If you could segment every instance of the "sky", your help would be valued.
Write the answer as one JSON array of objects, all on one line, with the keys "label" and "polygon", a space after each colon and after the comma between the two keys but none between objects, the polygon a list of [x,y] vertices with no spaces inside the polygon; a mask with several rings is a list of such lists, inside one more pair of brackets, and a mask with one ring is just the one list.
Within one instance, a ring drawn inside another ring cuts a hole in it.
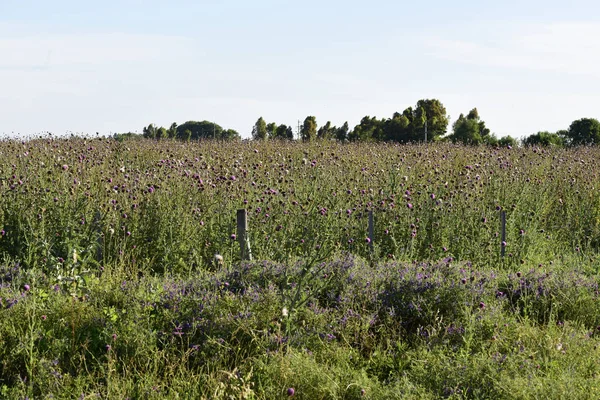
[{"label": "sky", "polygon": [[365,116],[388,118],[423,99],[438,98],[446,108],[452,122],[476,106],[487,127],[499,137],[510,135],[518,138],[542,131],[566,129],[575,119],[600,117],[600,1],[509,0],[501,1],[361,1],[189,0],[155,1],[129,0],[90,2],[78,0],[0,0],[0,135],[30,137],[40,134],[111,134],[117,132],[139,132],[150,123],[162,126],[193,120],[209,120],[249,138],[254,123],[261,116],[268,122],[297,126],[307,115],[314,115],[321,126],[329,121],[338,126],[347,121],[352,129]]}]

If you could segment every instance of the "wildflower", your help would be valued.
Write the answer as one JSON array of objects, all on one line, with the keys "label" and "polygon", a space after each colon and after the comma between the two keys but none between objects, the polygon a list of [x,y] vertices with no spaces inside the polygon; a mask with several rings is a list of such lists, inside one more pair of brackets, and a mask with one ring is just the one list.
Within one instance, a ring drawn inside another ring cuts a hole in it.
[{"label": "wildflower", "polygon": [[413,207],[414,206],[410,203],[407,203],[407,207],[408,209],[412,209]]},{"label": "wildflower", "polygon": [[24,290],[27,291],[31,290],[30,289],[30,285],[26,284],[24,286]]},{"label": "wildflower", "polygon": [[230,238],[232,239],[230,240],[236,240],[237,237],[236,234],[231,234]]},{"label": "wildflower", "polygon": [[371,238],[367,237],[365,240],[366,243],[369,244],[371,243]]},{"label": "wildflower", "polygon": [[214,262],[216,266],[222,266],[223,264],[223,256],[217,253],[214,256]]},{"label": "wildflower", "polygon": [[284,317],[288,317],[289,313],[287,308],[285,306],[282,310],[282,316]]},{"label": "wildflower", "polygon": [[479,304],[479,308],[482,309],[486,308],[485,307],[485,303],[484,302],[480,302]]},{"label": "wildflower", "polygon": [[47,318],[47,316],[45,315],[43,315],[41,316],[42,320],[46,320]]},{"label": "wildflower", "polygon": [[291,387],[287,389],[287,395],[291,397],[292,395],[293,397],[295,393],[295,389],[292,387]]}]

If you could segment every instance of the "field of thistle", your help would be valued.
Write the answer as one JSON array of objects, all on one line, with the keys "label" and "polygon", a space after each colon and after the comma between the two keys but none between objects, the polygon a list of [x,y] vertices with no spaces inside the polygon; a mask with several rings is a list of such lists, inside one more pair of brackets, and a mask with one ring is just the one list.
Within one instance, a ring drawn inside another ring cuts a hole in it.
[{"label": "field of thistle", "polygon": [[[270,142],[183,142],[97,138],[42,139],[0,142],[0,399],[153,399],[176,398],[215,399],[437,399],[600,398],[600,254],[600,149],[591,147],[571,149],[466,147],[447,144],[413,145]],[[241,260],[235,212],[247,209],[252,260]],[[506,238],[502,238],[500,214],[506,214]],[[369,213],[373,214],[373,234],[369,235]]]}]

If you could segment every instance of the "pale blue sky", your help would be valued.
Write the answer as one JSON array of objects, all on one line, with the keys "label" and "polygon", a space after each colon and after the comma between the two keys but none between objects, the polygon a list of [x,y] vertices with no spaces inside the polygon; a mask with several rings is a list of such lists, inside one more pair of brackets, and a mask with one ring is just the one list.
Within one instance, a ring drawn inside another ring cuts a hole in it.
[{"label": "pale blue sky", "polygon": [[391,1],[207,1],[105,1],[101,2],[0,0],[0,133],[30,135],[48,131],[58,134],[69,132],[102,133],[139,131],[150,122],[166,126],[191,120],[213,120],[226,128],[234,128],[247,138],[257,117],[294,126],[308,115],[315,115],[320,126],[330,119],[337,126],[347,120],[352,128],[364,116],[389,117],[424,98],[440,98],[453,120],[476,106],[489,128],[499,136],[509,134],[518,137],[544,130],[566,129],[573,120],[584,117],[600,118],[600,2],[594,1],[507,1],[413,2]]}]

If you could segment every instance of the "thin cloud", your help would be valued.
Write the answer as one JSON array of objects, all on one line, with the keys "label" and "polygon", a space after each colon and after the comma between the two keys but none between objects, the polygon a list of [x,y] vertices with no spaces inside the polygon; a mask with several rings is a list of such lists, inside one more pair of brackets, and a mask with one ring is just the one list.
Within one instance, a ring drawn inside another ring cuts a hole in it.
[{"label": "thin cloud", "polygon": [[18,37],[6,37],[0,39],[0,69],[34,70],[55,67],[64,67],[83,66],[146,61],[151,62],[167,56],[174,56],[183,52],[191,46],[191,40],[182,37],[158,35],[146,35],[122,33],[105,33],[80,35],[66,34],[53,34],[49,35],[31,34]]},{"label": "thin cloud", "polygon": [[462,63],[489,67],[510,68],[551,71],[600,76],[600,43],[597,39],[600,35],[600,23],[553,23],[555,24],[535,25],[508,26],[506,30],[492,40],[484,38],[462,39],[437,36],[428,37],[425,41],[429,54],[435,57]]}]

